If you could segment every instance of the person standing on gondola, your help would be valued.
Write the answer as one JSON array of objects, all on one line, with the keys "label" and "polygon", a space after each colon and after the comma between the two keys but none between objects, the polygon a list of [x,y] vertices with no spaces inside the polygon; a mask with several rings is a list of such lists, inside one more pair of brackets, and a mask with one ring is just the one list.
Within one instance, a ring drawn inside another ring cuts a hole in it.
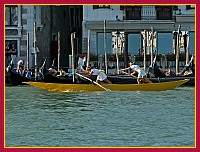
[{"label": "person standing on gondola", "polygon": [[148,83],[152,83],[152,81],[150,81],[147,77],[147,73],[146,75],[145,71],[141,70],[139,66],[134,63],[136,62],[130,62],[129,65],[131,65],[127,68],[123,69],[120,70],[123,71],[131,69],[135,72],[131,73],[131,75],[135,75],[136,71],[138,74],[137,80],[138,84],[141,84],[142,79],[144,81],[142,82]]},{"label": "person standing on gondola", "polygon": [[23,75],[26,69],[24,60],[22,59],[18,61],[17,66],[17,72],[21,74],[22,75]]}]

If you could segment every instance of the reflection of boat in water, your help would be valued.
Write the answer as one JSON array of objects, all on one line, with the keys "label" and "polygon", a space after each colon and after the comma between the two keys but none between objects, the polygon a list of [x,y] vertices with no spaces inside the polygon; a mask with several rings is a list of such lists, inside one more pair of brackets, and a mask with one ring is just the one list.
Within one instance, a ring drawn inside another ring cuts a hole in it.
[{"label": "reflection of boat in water", "polygon": [[[169,82],[154,83],[140,84],[107,84],[101,85],[105,88],[112,91],[160,91],[171,90],[175,88],[180,86],[188,81],[188,79],[184,79],[184,80],[173,81]],[[68,84],[54,83],[36,82],[25,82],[25,83],[33,86],[39,88],[49,91],[54,92],[64,92],[83,91],[104,91],[104,89],[103,88],[98,86],[99,85],[91,84]]]}]

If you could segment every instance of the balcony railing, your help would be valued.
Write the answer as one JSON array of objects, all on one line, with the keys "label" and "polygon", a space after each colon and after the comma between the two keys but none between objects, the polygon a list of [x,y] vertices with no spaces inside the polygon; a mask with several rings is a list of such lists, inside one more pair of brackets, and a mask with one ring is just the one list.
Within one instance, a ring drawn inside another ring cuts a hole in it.
[{"label": "balcony railing", "polygon": [[120,8],[125,10],[125,20],[172,20],[173,18],[173,11],[172,6],[126,6],[122,8]]},{"label": "balcony railing", "polygon": [[144,6],[143,5],[142,10],[141,12],[142,20],[155,20],[156,18],[156,13],[155,6]]}]

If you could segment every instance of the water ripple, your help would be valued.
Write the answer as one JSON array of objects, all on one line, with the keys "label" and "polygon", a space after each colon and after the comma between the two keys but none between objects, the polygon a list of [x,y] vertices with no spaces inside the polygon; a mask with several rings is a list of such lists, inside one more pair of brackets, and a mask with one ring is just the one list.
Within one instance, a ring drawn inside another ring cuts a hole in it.
[{"label": "water ripple", "polygon": [[194,146],[194,115],[195,111],[194,106],[194,88],[183,87],[168,91],[158,92],[144,92],[140,91],[132,92],[127,91],[121,92],[117,91],[107,92],[92,92],[70,93],[61,94],[51,93],[31,87],[10,87],[6,88],[6,145],[9,146]]}]

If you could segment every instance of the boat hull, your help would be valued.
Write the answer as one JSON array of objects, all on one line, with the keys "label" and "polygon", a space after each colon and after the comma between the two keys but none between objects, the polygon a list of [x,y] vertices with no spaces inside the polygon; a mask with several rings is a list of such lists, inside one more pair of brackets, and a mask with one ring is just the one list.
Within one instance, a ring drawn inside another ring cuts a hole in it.
[{"label": "boat hull", "polygon": [[20,75],[20,74],[12,72],[7,72],[5,76],[5,84],[8,85],[21,85],[25,84],[21,82],[27,82],[32,80],[30,79],[25,77]]},{"label": "boat hull", "polygon": [[[150,80],[154,83],[163,82],[176,81],[185,79],[189,79],[189,81],[185,83],[184,84],[184,85],[193,86],[195,85],[195,77],[165,77],[163,78],[147,78]],[[125,76],[127,75],[123,76],[124,75],[120,76],[116,76],[114,75],[112,76],[108,76],[108,78],[112,83],[119,84],[137,84],[137,78],[136,78],[129,76]]]},{"label": "boat hull", "polygon": [[[123,75],[108,75],[108,79],[114,84],[137,84],[137,78],[131,76]],[[74,84],[73,79],[72,77],[61,77],[53,76],[49,74],[45,74],[44,76],[44,80],[43,81],[47,83],[55,83],[70,84]],[[195,82],[195,78],[193,77],[166,77],[164,78],[147,78],[150,80],[154,83],[163,82],[176,81],[178,80],[189,79],[189,81],[183,85],[187,85],[194,86]],[[75,83],[88,84],[91,82],[80,77],[76,77],[75,79]],[[89,78],[92,79],[94,81],[96,81],[96,76],[93,75],[93,76]]]},{"label": "boat hull", "polygon": [[[188,82],[189,79],[185,79],[183,80],[176,81],[170,82],[155,83],[139,84],[107,84],[101,85],[104,87],[109,90],[114,91],[160,91],[171,90],[187,82]],[[96,85],[92,84],[68,84],[54,83],[36,82],[25,82],[25,83],[33,86],[39,88],[49,91],[54,92],[66,92],[83,91],[105,91],[104,89]]]}]

